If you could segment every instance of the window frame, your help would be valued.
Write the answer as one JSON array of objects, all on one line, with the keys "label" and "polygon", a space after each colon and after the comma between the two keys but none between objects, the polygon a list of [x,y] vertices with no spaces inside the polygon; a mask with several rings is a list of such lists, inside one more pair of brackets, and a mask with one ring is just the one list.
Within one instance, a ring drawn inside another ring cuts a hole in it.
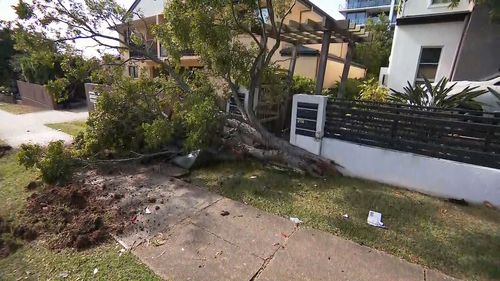
[{"label": "window frame", "polygon": [[[138,68],[138,66],[134,65],[129,65],[128,67],[128,71],[129,77],[134,78],[134,79],[139,77]],[[133,69],[133,71],[130,70]]]},{"label": "window frame", "polygon": [[[441,63],[442,54],[444,46],[421,46],[420,51],[419,57],[417,63],[416,72],[415,74],[414,85],[420,84],[424,82],[424,80],[425,79],[417,77],[419,76],[420,66],[423,65],[435,65],[436,67],[436,73],[434,77],[432,78],[426,77],[430,82],[434,82],[436,79],[437,75],[439,71],[440,61]],[[422,63],[422,57],[424,49],[440,49],[439,57],[437,63]]]}]

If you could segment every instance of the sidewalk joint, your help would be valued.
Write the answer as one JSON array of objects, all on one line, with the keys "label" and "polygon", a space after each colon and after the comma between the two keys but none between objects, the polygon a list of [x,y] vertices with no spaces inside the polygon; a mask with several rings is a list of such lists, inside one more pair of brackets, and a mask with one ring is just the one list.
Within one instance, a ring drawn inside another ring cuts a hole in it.
[{"label": "sidewalk joint", "polygon": [[253,281],[257,280],[262,273],[275,256],[280,249],[285,249],[285,247],[290,238],[298,231],[299,227],[295,227],[293,231],[285,239],[282,246],[281,244],[268,258],[264,259],[264,261],[262,265],[252,278],[248,281]]}]

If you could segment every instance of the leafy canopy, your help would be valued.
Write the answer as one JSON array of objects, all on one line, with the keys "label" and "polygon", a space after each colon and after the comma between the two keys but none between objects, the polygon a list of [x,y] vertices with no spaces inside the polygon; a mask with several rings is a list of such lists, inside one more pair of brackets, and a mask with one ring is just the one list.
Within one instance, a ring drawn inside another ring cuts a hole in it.
[{"label": "leafy canopy", "polygon": [[372,40],[370,41],[357,44],[354,50],[353,60],[367,67],[367,71],[370,76],[378,78],[380,68],[388,65],[391,51],[393,32],[390,27],[390,19],[384,14],[380,14],[377,19],[369,18],[366,24],[366,30],[372,35]]}]

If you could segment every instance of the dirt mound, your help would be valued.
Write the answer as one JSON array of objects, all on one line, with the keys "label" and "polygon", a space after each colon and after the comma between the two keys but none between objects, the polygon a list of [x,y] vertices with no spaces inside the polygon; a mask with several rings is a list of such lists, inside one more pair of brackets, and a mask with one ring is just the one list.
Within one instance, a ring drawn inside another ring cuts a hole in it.
[{"label": "dirt mound", "polygon": [[113,200],[117,200],[112,196],[110,196],[101,188],[97,188],[91,185],[88,186],[78,183],[66,186],[47,188],[37,193],[33,193],[28,200],[24,218],[24,228],[19,229],[18,234],[25,239],[33,238],[33,232],[42,235],[47,236],[50,246],[54,248],[61,248],[72,247],[78,249],[85,249],[102,242],[109,238],[109,233],[119,231],[120,225],[116,225],[117,212],[117,208],[111,208]]}]

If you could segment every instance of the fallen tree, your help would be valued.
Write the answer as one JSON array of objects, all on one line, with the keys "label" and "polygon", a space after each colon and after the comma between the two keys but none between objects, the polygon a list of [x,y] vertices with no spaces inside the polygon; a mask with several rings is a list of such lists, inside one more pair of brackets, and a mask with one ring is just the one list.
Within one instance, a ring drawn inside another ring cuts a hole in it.
[{"label": "fallen tree", "polygon": [[[180,59],[184,50],[193,49],[201,58],[212,79],[206,79],[205,84],[212,80],[222,81],[234,99],[241,114],[241,118],[228,118],[225,123],[232,129],[225,139],[225,143],[261,160],[277,162],[301,169],[312,175],[323,175],[337,172],[334,163],[295,146],[276,136],[266,129],[257,117],[254,108],[254,96],[263,89],[263,84],[270,81],[277,96],[286,97],[290,90],[290,81],[279,81],[277,67],[271,60],[281,45],[280,37],[283,27],[282,23],[296,5],[295,0],[244,0],[240,1],[174,0],[169,2],[164,11],[165,20],[161,25],[150,26],[147,20],[137,11],[128,11],[117,5],[114,0],[88,0],[83,3],[65,0],[41,0],[32,5],[19,1],[18,16],[28,30],[39,31],[39,26],[48,38],[52,33],[57,35],[56,41],[65,42],[83,39],[92,40],[100,47],[121,51],[132,51],[139,54],[145,59],[155,62],[174,81],[178,88],[175,92],[181,102],[201,88],[193,89],[186,77],[178,72]],[[168,51],[169,60],[161,60],[152,49],[147,47],[145,35],[139,32],[136,25],[131,25],[131,19],[143,25],[146,30],[150,30]],[[185,119],[192,121],[191,133],[199,138],[200,133],[195,130],[197,122],[193,120],[210,117],[207,115],[192,114]],[[238,98],[238,90],[242,86],[248,89],[248,107],[244,108]],[[121,35],[117,38],[109,34],[105,29],[110,29]],[[170,121],[172,116],[164,111],[161,116]],[[251,44],[245,44],[241,39],[244,37],[250,39]],[[268,32],[272,32],[276,40],[269,39]],[[265,1],[265,11],[261,6]],[[60,32],[54,32],[55,27]]]}]

